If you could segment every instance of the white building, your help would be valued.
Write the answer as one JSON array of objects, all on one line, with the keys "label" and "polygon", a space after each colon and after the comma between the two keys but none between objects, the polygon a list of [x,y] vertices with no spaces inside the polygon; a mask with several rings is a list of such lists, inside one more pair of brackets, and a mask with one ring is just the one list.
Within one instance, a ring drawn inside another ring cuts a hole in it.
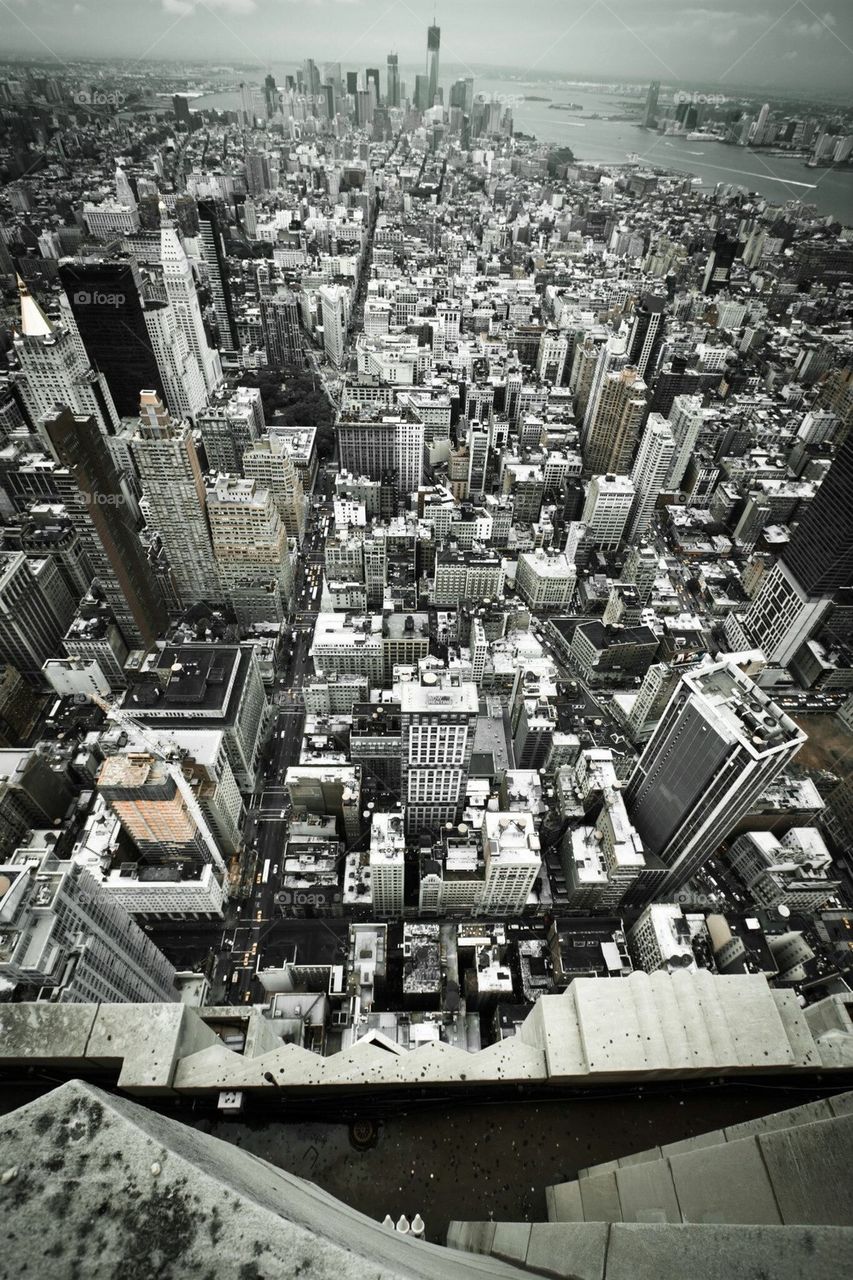
[{"label": "white building", "polygon": [[593,545],[603,550],[616,550],[623,538],[636,496],[632,480],[626,475],[607,474],[593,477],[590,481],[581,520],[587,528],[586,536]]},{"label": "white building", "polygon": [[383,813],[374,813],[372,818],[369,863],[371,878],[373,911],[379,915],[402,916],[404,903],[405,843],[402,818],[399,814]]},{"label": "white building", "polygon": [[666,482],[671,468],[675,445],[674,438],[668,422],[659,414],[651,413],[645,427],[631,474],[636,496],[633,510],[626,534],[627,541],[634,543],[642,539],[648,530],[657,499]]},{"label": "white building", "polygon": [[500,914],[520,914],[524,909],[541,868],[540,840],[535,828],[532,814],[523,812],[498,812],[486,810],[483,824],[483,849],[485,872],[482,906],[484,912]]},{"label": "white building", "polygon": [[562,552],[547,553],[541,549],[534,552],[524,552],[519,555],[516,576],[516,588],[524,600],[533,608],[559,607],[568,604],[574,593],[577,576],[577,569]]},{"label": "white building", "polygon": [[320,288],[319,293],[321,309],[324,349],[327,357],[336,367],[340,367],[343,362],[346,338],[349,292],[343,285],[327,285]]},{"label": "white building", "polygon": [[111,686],[96,660],[73,657],[61,659],[49,659],[42,668],[45,678],[54,690],[61,696],[89,696],[93,694],[109,699]]},{"label": "white building", "polygon": [[477,685],[466,682],[453,684],[449,675],[442,676],[433,671],[425,671],[418,680],[404,682],[396,686],[394,692],[401,709],[402,745],[402,790],[407,832],[414,833],[435,829],[445,823],[458,821],[465,792],[479,706]]},{"label": "white building", "polygon": [[693,941],[704,939],[706,932],[705,917],[701,914],[686,914],[680,904],[660,902],[650,904],[628,931],[628,942],[634,964],[648,973],[664,970],[670,973],[681,971],[695,972],[698,968]]}]

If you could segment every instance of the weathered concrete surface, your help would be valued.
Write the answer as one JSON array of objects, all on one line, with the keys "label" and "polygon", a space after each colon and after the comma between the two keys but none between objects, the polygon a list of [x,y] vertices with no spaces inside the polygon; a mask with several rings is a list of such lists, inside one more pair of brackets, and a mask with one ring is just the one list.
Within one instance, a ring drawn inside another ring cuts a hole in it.
[{"label": "weathered concrete surface", "polygon": [[621,1208],[621,1217],[623,1222],[658,1223],[680,1223],[682,1219],[668,1161],[663,1159],[653,1163],[638,1164],[617,1170],[615,1174]]},{"label": "weathered concrete surface", "polygon": [[757,1141],[783,1221],[787,1224],[821,1224],[853,1226],[853,1114],[759,1135]]},{"label": "weathered concrete surface", "polygon": [[610,1229],[605,1280],[780,1280],[836,1280],[853,1269],[853,1233],[839,1228],[813,1227],[792,1228],[767,1226],[696,1225],[666,1226],[616,1224]]},{"label": "weathered concrete surface", "polygon": [[605,1270],[609,1226],[604,1223],[589,1223],[579,1232],[573,1224],[536,1223],[532,1228],[525,1263],[528,1270],[554,1277],[570,1277],[574,1280],[602,1280]]},{"label": "weathered concrete surface", "polygon": [[738,1142],[703,1148],[670,1157],[670,1166],[674,1185],[684,1222],[694,1223],[741,1224],[781,1224],[781,1217],[756,1139],[748,1138]]},{"label": "weathered concrete surface", "polygon": [[77,1080],[0,1119],[0,1206],[4,1227],[0,1280],[72,1280],[268,1280],[341,1280],[391,1280],[398,1277],[520,1280],[519,1270],[481,1254],[458,1252],[396,1234],[338,1201],[309,1182],[291,1176],[244,1151]]}]

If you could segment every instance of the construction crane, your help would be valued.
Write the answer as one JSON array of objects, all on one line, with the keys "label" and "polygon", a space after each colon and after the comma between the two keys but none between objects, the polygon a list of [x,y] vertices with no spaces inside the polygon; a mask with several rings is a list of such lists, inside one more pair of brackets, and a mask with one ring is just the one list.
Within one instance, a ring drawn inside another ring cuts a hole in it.
[{"label": "construction crane", "polygon": [[180,751],[176,744],[167,747],[157,734],[141,724],[131,713],[91,691],[88,696],[104,713],[107,717],[127,730],[129,734],[137,738],[148,752],[164,764],[168,776],[172,779],[196,825],[209,853],[211,862],[221,872],[227,884],[227,867],[221,852],[193,790],[180,764]]}]

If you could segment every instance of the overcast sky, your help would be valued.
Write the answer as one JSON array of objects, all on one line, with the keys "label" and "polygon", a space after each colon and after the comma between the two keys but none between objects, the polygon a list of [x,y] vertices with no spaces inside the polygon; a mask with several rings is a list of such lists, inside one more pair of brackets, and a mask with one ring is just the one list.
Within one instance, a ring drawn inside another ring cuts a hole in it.
[{"label": "overcast sky", "polygon": [[422,0],[11,0],[0,0],[0,47],[10,53],[62,57],[190,58],[250,62],[269,66],[313,56],[317,62],[340,61],[346,67],[383,66],[388,49],[398,49],[401,63],[421,62],[433,6],[442,32],[442,82],[470,67],[495,65],[594,78],[674,81],[845,92],[853,82],[853,2],[832,0],[833,7],[788,0],[438,0],[435,6]]}]

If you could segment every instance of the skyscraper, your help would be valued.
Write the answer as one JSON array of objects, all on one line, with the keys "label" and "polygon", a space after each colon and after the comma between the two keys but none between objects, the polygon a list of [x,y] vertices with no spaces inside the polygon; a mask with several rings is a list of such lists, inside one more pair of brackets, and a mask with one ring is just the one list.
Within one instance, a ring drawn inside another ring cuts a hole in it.
[{"label": "skyscraper", "polygon": [[378,68],[366,68],[365,80],[367,89],[373,93],[373,103],[374,107],[381,105],[380,74]]},{"label": "skyscraper", "polygon": [[347,313],[347,290],[342,286],[332,284],[320,288],[319,293],[321,306],[324,348],[326,356],[335,366],[340,367],[343,361],[346,337]]},{"label": "skyscraper", "polygon": [[218,353],[208,343],[197,292],[190,264],[175,228],[167,221],[162,224],[163,214],[161,210],[161,228],[160,257],[166,296],[172,310],[175,325],[184,333],[190,350],[197,360],[208,394],[217,388],[223,379]]},{"label": "skyscraper", "polygon": [[268,365],[275,370],[301,367],[303,360],[303,351],[298,304],[295,295],[290,290],[282,290],[272,295],[265,295],[261,298],[260,307]]},{"label": "skyscraper", "polygon": [[400,107],[400,83],[398,59],[398,53],[390,52],[387,56],[387,83],[386,102],[389,107]]},{"label": "skyscraper", "polygon": [[738,250],[738,242],[736,238],[727,236],[724,232],[717,232],[713,245],[708,257],[702,283],[702,293],[713,296],[728,285],[731,269]]},{"label": "skyscraper", "polygon": [[4,923],[4,947],[0,957],[0,976],[13,984],[41,988],[44,997],[56,1003],[176,1002],[175,968],[97,879],[76,862],[57,859],[41,832],[33,832],[29,841],[0,870],[0,916]]},{"label": "skyscraper", "polygon": [[208,493],[208,508],[214,548],[224,595],[234,609],[241,626],[259,622],[281,622],[287,611],[287,602],[292,592],[292,573],[286,532],[270,491],[257,486],[254,480],[220,475]]},{"label": "skyscraper", "polygon": [[591,403],[585,422],[583,461],[587,472],[626,474],[630,469],[641,427],[647,413],[647,386],[636,370],[630,366],[617,371],[606,373],[600,385],[595,401]]},{"label": "skyscraper", "polygon": [[131,647],[152,646],[166,625],[168,616],[157,582],[137,533],[127,498],[106,442],[93,418],[76,416],[66,409],[58,416],[45,422],[45,429],[56,457],[69,473],[63,499],[81,534],[94,575],[114,615],[125,642]]},{"label": "skyscraper", "polygon": [[19,673],[31,680],[41,682],[42,665],[57,653],[62,636],[73,618],[77,602],[69,591],[57,563],[50,557],[28,557],[21,551],[0,552],[0,661],[12,664]]},{"label": "skyscraper", "polygon": [[667,487],[675,489],[679,488],[699,436],[703,420],[702,404],[700,396],[682,395],[675,396],[668,416],[674,440],[674,452],[669,475],[667,479]]},{"label": "skyscraper", "polygon": [[799,521],[781,557],[809,595],[826,594],[853,585],[853,432],[849,432],[811,501]]},{"label": "skyscraper", "polygon": [[132,416],[137,412],[140,392],[145,387],[166,395],[158,364],[152,349],[142,303],[142,283],[138,268],[134,260],[88,259],[67,259],[60,262],[58,274],[88,356],[93,366],[105,378],[118,414],[123,417]]},{"label": "skyscraper", "polygon": [[20,385],[21,394],[32,421],[37,424],[55,412],[57,405],[64,405],[74,413],[93,417],[104,434],[113,434],[118,425],[118,416],[106,379],[92,368],[79,334],[64,323],[55,324],[48,319],[20,277],[18,283],[21,307],[21,323],[13,343],[24,375]]},{"label": "skyscraper", "polygon": [[664,336],[664,310],[667,298],[645,293],[636,308],[627,350],[629,363],[635,367],[642,378],[646,378],[647,373],[654,373]]},{"label": "skyscraper", "polygon": [[647,850],[658,857],[668,870],[654,888],[655,897],[666,902],[705,862],[749,809],[751,804],[788,763],[806,740],[806,734],[770,700],[769,696],[735,666],[724,661],[692,671],[682,678],[635,768],[625,792],[627,811]]},{"label": "skyscraper", "polygon": [[198,203],[199,232],[204,258],[208,268],[208,279],[213,308],[216,315],[220,349],[231,353],[237,349],[238,343],[223,237],[218,213],[215,202],[201,199]]},{"label": "skyscraper", "polygon": [[626,535],[627,541],[633,543],[643,538],[648,529],[657,499],[666,482],[674,451],[674,440],[669,424],[659,414],[651,414],[644,429],[631,475],[636,495],[634,507]]},{"label": "skyscraper", "polygon": [[426,72],[428,80],[428,100],[427,104],[430,108],[435,105],[438,95],[439,69],[440,29],[436,24],[428,26],[427,39],[427,51]]},{"label": "skyscraper", "polygon": [[374,813],[372,819],[369,858],[369,866],[371,875],[372,907],[375,914],[381,916],[402,916],[404,905],[405,842],[402,817],[398,814],[384,813]]},{"label": "skyscraper", "polygon": [[649,86],[646,99],[642,124],[643,128],[654,128],[657,122],[657,114],[660,85],[660,81],[652,81]]},{"label": "skyscraper", "polygon": [[190,425],[169,416],[155,392],[143,391],[140,404],[140,422],[130,446],[143,488],[142,506],[148,525],[160,536],[169,564],[174,585],[182,604],[190,606],[205,600],[215,602],[220,599],[219,579],[206,512],[206,491]]},{"label": "skyscraper", "polygon": [[607,474],[593,477],[589,485],[581,519],[587,527],[587,537],[592,545],[604,550],[615,550],[621,541],[633,506],[635,495],[633,484],[629,477]]}]

